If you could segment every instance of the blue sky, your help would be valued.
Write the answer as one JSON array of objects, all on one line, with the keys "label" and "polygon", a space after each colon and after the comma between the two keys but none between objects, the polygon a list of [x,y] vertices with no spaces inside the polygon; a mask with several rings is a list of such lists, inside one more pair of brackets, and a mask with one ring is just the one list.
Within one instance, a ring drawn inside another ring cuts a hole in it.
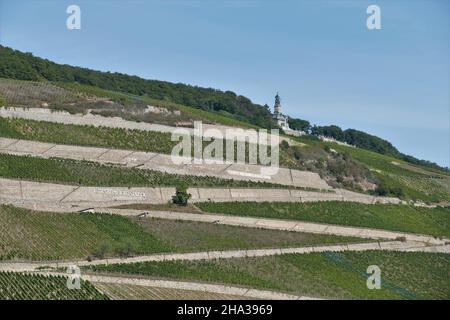
[{"label": "blue sky", "polygon": [[[128,1],[0,0],[0,43],[4,45],[58,62],[106,71],[115,71],[138,75],[145,78],[180,82],[234,91],[250,98],[257,103],[272,105],[275,92],[280,91],[284,113],[322,125],[331,124],[363,130],[389,140],[403,152],[450,167],[450,0],[402,0],[308,1],[292,0],[228,1],[168,0]],[[366,7],[371,4],[380,5],[382,29],[369,31],[366,27]],[[81,6],[81,30],[68,30],[65,25],[67,16],[66,9],[71,3]]]}]

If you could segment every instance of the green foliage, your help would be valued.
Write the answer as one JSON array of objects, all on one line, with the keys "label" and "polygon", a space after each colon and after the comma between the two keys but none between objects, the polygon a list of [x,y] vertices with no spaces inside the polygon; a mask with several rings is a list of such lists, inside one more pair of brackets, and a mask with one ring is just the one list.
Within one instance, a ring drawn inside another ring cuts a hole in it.
[{"label": "green foliage", "polygon": [[216,89],[199,87],[178,83],[176,84],[164,81],[148,80],[126,74],[103,72],[83,68],[57,64],[47,60],[36,57],[29,53],[23,53],[0,45],[0,55],[2,62],[0,66],[0,77],[22,80],[45,80],[53,82],[76,83],[92,86],[108,90],[127,93],[140,96],[146,96],[153,99],[162,100],[193,107],[203,110],[217,112],[224,111],[231,115],[237,120],[247,122],[264,127],[270,127],[274,126],[271,114],[267,109],[260,105],[252,103],[249,99],[229,91],[224,92]]},{"label": "green foliage", "polygon": [[285,219],[352,226],[373,228],[396,231],[408,232],[450,237],[450,210],[446,208],[428,208],[403,205],[365,204],[337,201],[332,202],[300,203],[266,202],[262,203],[252,202],[225,202],[219,203],[207,202],[195,204],[203,211],[230,215]]},{"label": "green foliage", "polygon": [[191,194],[187,192],[188,187],[187,186],[186,184],[181,183],[176,186],[176,192],[174,196],[172,198],[172,202],[180,206],[187,206],[188,202],[188,201],[192,196]]},{"label": "green foliage", "polygon": [[290,128],[295,130],[299,130],[307,133],[311,130],[311,126],[309,121],[301,119],[291,118],[289,116],[288,123]]},{"label": "green foliage", "polygon": [[[115,264],[88,267],[97,272],[136,274],[160,278],[166,278],[231,284],[255,288],[279,290],[299,295],[327,298],[354,299],[450,299],[450,286],[448,280],[448,272],[450,265],[450,254],[374,251],[360,252],[293,254],[289,254],[277,256],[191,261],[178,261],[150,262],[130,264]],[[378,290],[368,290],[366,285],[367,277],[367,265],[379,265],[382,269],[382,288]]]},{"label": "green foliage", "polygon": [[349,189],[354,191],[361,192],[365,191],[368,186],[373,186],[377,182],[371,172],[362,164],[354,160],[352,156],[345,152],[337,152],[331,149],[329,146],[319,142],[309,145],[294,145],[290,146],[283,140],[280,146],[280,165],[294,169],[310,171],[318,173],[332,187]]},{"label": "green foliage", "polygon": [[383,185],[386,192],[391,195],[401,195],[404,199],[421,200],[427,202],[437,202],[444,201],[448,202],[450,198],[450,176],[447,172],[433,168],[427,167],[425,168],[417,165],[413,165],[389,156],[363,149],[322,142],[321,145],[328,145],[334,149],[343,153],[348,153],[356,160],[372,171],[377,180],[379,185]]},{"label": "green foliage", "polygon": [[[248,128],[259,128],[247,122],[238,120],[232,115],[228,113],[208,111],[191,107],[165,100],[161,100],[153,99],[147,96],[139,96],[127,93],[118,92],[104,89],[88,85],[82,85],[78,83],[69,83],[59,82],[56,84],[77,94],[81,94],[89,96],[108,98],[115,102],[128,107],[126,108],[121,108],[120,112],[110,112],[109,116],[118,116],[129,120],[136,121],[166,123],[170,125],[177,125],[178,122],[183,121],[189,122],[194,120],[233,126]],[[141,117],[135,115],[131,116],[127,111],[132,111],[131,107],[145,107],[148,105],[165,108],[172,111],[177,109],[181,112],[180,116],[173,119],[166,117],[168,116],[156,118],[155,113],[147,116]],[[64,110],[70,111],[72,108],[65,107]],[[106,116],[105,112],[99,113]],[[89,104],[84,104],[89,108]]]},{"label": "green foliage", "polygon": [[404,198],[404,192],[402,188],[398,186],[394,186],[391,184],[386,183],[386,180],[381,180],[381,184],[380,182],[377,187],[374,191],[374,194],[380,196],[393,196],[399,198]]},{"label": "green foliage", "polygon": [[67,278],[62,276],[52,276],[36,274],[31,274],[12,272],[0,272],[0,300],[109,300],[109,297],[100,292],[89,282],[81,279],[81,285],[79,290],[75,290],[67,288]]},{"label": "green foliage", "polygon": [[336,140],[347,143],[356,147],[372,151],[384,155],[390,156],[414,164],[420,165],[439,170],[449,171],[449,168],[443,168],[436,164],[425,160],[420,160],[412,156],[401,153],[389,142],[379,137],[358,130],[352,129],[343,130],[339,127],[335,125],[329,126],[312,126],[311,132],[313,135],[330,137]]},{"label": "green foliage", "polygon": [[352,129],[348,129],[343,132],[344,136],[342,140],[338,139],[352,145],[356,146],[360,148],[366,149],[382,154],[397,157],[400,155],[399,151],[389,142],[376,136],[368,134],[364,132]]},{"label": "green foliage", "polygon": [[0,118],[0,135],[4,137],[16,138],[63,144],[106,147],[131,150],[136,150],[170,154],[172,149],[177,143],[172,141],[170,133],[164,133],[151,131],[129,130],[118,128],[113,128],[88,126],[71,125],[56,123],[19,119],[12,119]]},{"label": "green foliage", "polygon": [[335,125],[331,125],[329,126],[314,126],[311,128],[311,132],[313,135],[330,137],[340,141],[344,141],[344,133],[341,128]]}]

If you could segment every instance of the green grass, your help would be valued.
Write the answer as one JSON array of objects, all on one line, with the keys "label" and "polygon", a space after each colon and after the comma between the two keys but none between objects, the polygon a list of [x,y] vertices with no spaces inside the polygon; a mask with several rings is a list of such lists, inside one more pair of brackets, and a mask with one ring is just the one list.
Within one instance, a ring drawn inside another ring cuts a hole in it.
[{"label": "green grass", "polygon": [[48,159],[29,156],[22,156],[6,154],[0,154],[0,176],[3,177],[46,182],[73,184],[87,186],[145,186],[149,187],[162,186],[174,186],[184,183],[190,187],[241,187],[264,188],[286,188],[286,186],[262,182],[256,182],[241,180],[226,179],[206,176],[196,176],[172,174],[150,170],[130,168],[87,161],[54,158]]},{"label": "green grass", "polygon": [[59,213],[39,212],[2,205],[0,209],[0,260],[59,260],[95,258],[152,254],[167,252],[188,252],[210,250],[217,250],[286,247],[307,246],[334,243],[365,242],[368,240],[359,238],[309,234],[218,225],[207,223],[175,221],[159,219],[131,218],[117,215],[86,213]]},{"label": "green grass", "polygon": [[[118,273],[149,276],[153,277],[222,283],[283,291],[299,295],[327,298],[362,299],[450,299],[450,291],[449,273],[450,267],[450,255],[446,254],[424,253],[411,253],[376,251],[364,252],[326,253],[315,253],[299,255],[292,254],[279,256],[191,261],[148,262],[144,263],[105,265],[88,267],[89,271],[104,273]],[[369,265],[378,265],[381,270],[382,289],[378,290],[369,290],[366,286],[367,275],[366,270]]]},{"label": "green grass", "polygon": [[299,220],[304,221],[373,228],[414,233],[429,234],[429,235],[450,237],[450,209],[441,207],[435,208],[428,208],[403,205],[365,204],[347,202],[334,201],[330,202],[300,203],[266,202],[262,203],[252,202],[239,202],[218,203],[208,202],[195,204],[203,211],[230,215]]},{"label": "green grass", "polygon": [[62,276],[48,276],[36,274],[15,273],[7,272],[0,272],[0,300],[110,300],[107,296],[98,291],[93,285],[86,281],[82,280],[80,289],[69,289],[67,286],[67,278]]}]

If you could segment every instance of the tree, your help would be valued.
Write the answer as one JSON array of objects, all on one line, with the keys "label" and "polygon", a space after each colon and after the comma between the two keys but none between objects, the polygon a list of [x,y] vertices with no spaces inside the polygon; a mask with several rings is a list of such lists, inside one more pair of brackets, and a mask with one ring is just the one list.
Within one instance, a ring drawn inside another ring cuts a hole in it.
[{"label": "tree", "polygon": [[185,206],[188,204],[188,200],[190,199],[192,195],[187,192],[187,186],[184,184],[180,184],[176,187],[176,191],[175,195],[172,198],[172,202],[180,206]]},{"label": "tree", "polygon": [[273,121],[270,111],[264,106],[254,103],[249,99],[229,91],[221,91],[216,89],[199,87],[185,84],[154,80],[148,80],[134,76],[119,73],[103,72],[72,66],[59,64],[34,56],[30,53],[25,53],[0,45],[0,78],[10,78],[20,80],[41,80],[66,83],[78,82],[80,84],[94,86],[107,90],[116,91],[138,95],[145,95],[150,98],[158,100],[163,100],[213,112],[224,111],[230,113],[235,120],[243,120],[249,123],[266,128],[271,128]]},{"label": "tree", "polygon": [[291,118],[289,117],[288,121],[290,129],[302,131],[307,133],[311,130],[311,126],[309,121],[301,119]]},{"label": "tree", "polygon": [[313,135],[329,137],[339,141],[344,141],[344,134],[341,128],[335,125],[332,125],[328,126],[314,126],[311,131]]}]

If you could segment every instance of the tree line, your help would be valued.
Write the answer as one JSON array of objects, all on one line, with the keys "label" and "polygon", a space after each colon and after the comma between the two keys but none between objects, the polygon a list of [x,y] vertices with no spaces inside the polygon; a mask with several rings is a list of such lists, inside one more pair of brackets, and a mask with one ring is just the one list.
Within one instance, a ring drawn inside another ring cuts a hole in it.
[{"label": "tree line", "polygon": [[103,72],[90,69],[59,64],[34,56],[30,53],[25,53],[0,45],[0,77],[22,80],[31,80],[35,81],[44,80],[54,82],[77,82],[81,84],[93,86],[108,90],[128,93],[141,96],[147,96],[151,98],[180,104],[218,113],[265,128],[271,128],[275,127],[270,110],[263,106],[253,103],[250,99],[230,91],[223,91],[211,88],[205,88],[179,83],[172,83],[164,81],[143,79],[137,76],[132,76],[120,73]]}]

